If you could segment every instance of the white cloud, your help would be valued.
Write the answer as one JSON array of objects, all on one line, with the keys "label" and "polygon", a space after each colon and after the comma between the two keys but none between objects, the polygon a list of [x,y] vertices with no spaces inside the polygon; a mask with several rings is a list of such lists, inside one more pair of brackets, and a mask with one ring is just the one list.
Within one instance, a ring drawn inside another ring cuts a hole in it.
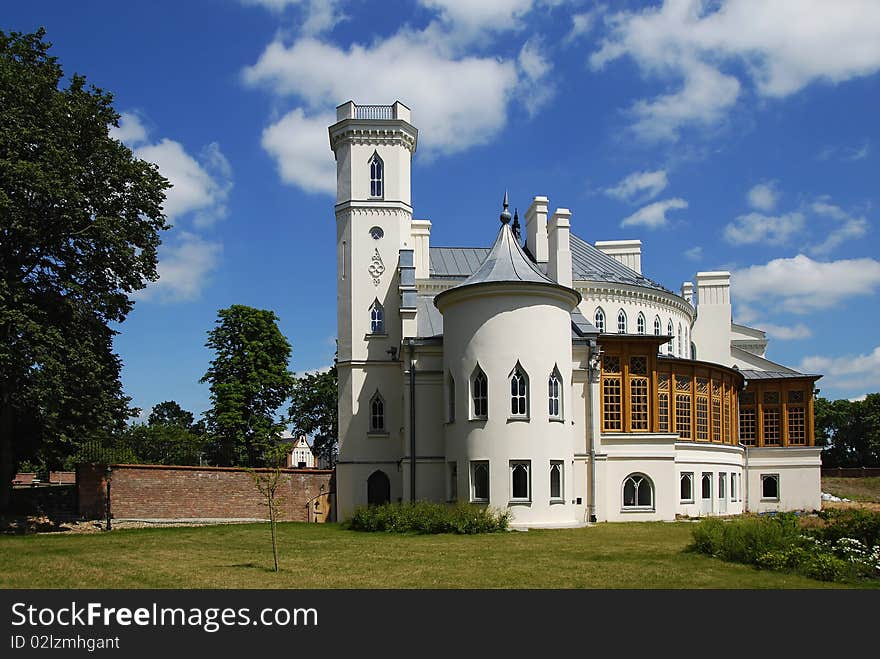
[{"label": "white cloud", "polygon": [[517,62],[519,67],[523,74],[519,88],[518,95],[522,98],[528,113],[532,117],[553,98],[555,91],[555,86],[547,80],[549,74],[553,66],[541,52],[534,40],[530,40],[525,43],[520,51]]},{"label": "white cloud", "polygon": [[785,97],[818,80],[836,83],[880,71],[880,4],[874,0],[850,0],[842,3],[823,0],[719,0],[711,3],[700,0],[666,0],[660,7],[605,16],[611,31],[589,61],[598,70],[612,61],[628,56],[635,60],[645,77],[682,80],[680,91],[635,103],[636,133],[651,139],[675,139],[681,127],[690,123],[712,124],[721,120],[738,99],[741,80],[728,72],[743,69],[742,80],[749,80],[758,94],[767,97]]},{"label": "white cloud", "polygon": [[738,300],[748,307],[750,303],[759,303],[764,308],[778,307],[788,312],[805,313],[833,307],[850,297],[873,294],[880,285],[880,261],[869,258],[849,259],[825,262],[815,261],[802,253],[792,258],[775,259],[764,265],[756,265],[734,272],[732,276],[733,289]]},{"label": "white cloud", "polygon": [[316,35],[331,29],[344,18],[339,8],[340,0],[240,0],[243,4],[251,6],[261,6],[271,11],[279,14],[291,7],[301,8],[305,18],[300,25],[301,32],[306,35]]},{"label": "white cloud", "polygon": [[633,226],[644,226],[650,228],[659,228],[667,225],[668,221],[666,215],[668,211],[676,209],[683,209],[688,207],[688,202],[679,198],[673,198],[671,199],[655,202],[640,209],[620,222],[620,227]]},{"label": "white cloud", "polygon": [[855,397],[849,399],[850,402],[860,402],[866,400],[867,396],[867,394],[862,394],[862,395]]},{"label": "white cloud", "polygon": [[801,372],[819,374],[823,374],[824,378],[818,383],[825,388],[836,390],[877,390],[880,386],[880,345],[867,354],[838,357],[830,357],[822,355],[810,356],[804,358],[798,367]]},{"label": "white cloud", "polygon": [[746,215],[739,216],[731,223],[725,226],[723,234],[726,241],[731,244],[738,245],[761,243],[772,245],[782,245],[787,243],[791,237],[803,231],[805,224],[805,217],[800,211],[777,216],[770,216],[755,212]]},{"label": "white cloud", "polygon": [[667,172],[663,170],[656,171],[636,171],[623,179],[615,186],[604,190],[606,195],[625,201],[630,201],[639,196],[644,201],[654,198],[668,186]]},{"label": "white cloud", "polygon": [[784,326],[764,323],[759,326],[771,337],[780,340],[796,340],[808,338],[812,336],[812,330],[804,324],[800,323],[793,326]]},{"label": "white cloud", "polygon": [[764,182],[756,185],[750,189],[747,195],[748,203],[752,208],[763,211],[770,211],[774,209],[778,200],[778,194],[774,182]]},{"label": "white cloud", "polygon": [[503,31],[521,28],[521,18],[530,11],[535,3],[535,0],[462,0],[419,0],[421,5],[438,11],[442,21],[453,26],[458,30],[470,36],[475,36],[483,31]]},{"label": "white cloud", "polygon": [[226,202],[231,185],[231,168],[216,143],[209,144],[200,155],[201,163],[189,155],[181,144],[166,138],[154,144],[145,144],[135,148],[134,155],[157,165],[161,174],[170,180],[173,187],[167,191],[163,209],[170,222],[185,213],[196,212],[195,221],[196,226],[207,226],[226,214]]},{"label": "white cloud", "polygon": [[830,231],[823,242],[809,248],[810,253],[820,255],[828,253],[847,240],[860,238],[867,234],[870,224],[864,217],[855,217],[837,206],[829,203],[822,198],[812,204],[811,208],[816,214],[833,219],[840,223],[839,227]]},{"label": "white cloud", "polygon": [[278,121],[264,129],[261,141],[262,146],[275,160],[278,165],[280,178],[285,182],[295,184],[305,191],[334,194],[336,189],[336,168],[332,153],[327,142],[327,127],[335,122],[335,115],[325,113],[307,117],[302,109],[298,108],[290,112]]},{"label": "white cloud", "polygon": [[[268,46],[254,65],[244,70],[243,77],[248,84],[268,86],[278,96],[295,96],[305,103],[298,118],[301,129],[309,118],[325,145],[327,124],[319,125],[316,118],[349,98],[361,103],[401,101],[414,109],[414,118],[420,130],[419,151],[430,157],[454,153],[490,141],[506,124],[508,102],[513,97],[519,82],[515,63],[490,57],[454,56],[440,43],[426,39],[424,33],[403,30],[388,39],[368,46],[352,45],[348,50],[311,38],[300,39],[288,48],[276,40]],[[316,162],[313,157],[305,163],[279,160],[292,149],[270,149],[281,170],[290,172],[297,167],[312,167]],[[307,180],[320,180],[326,170],[320,164],[317,169],[295,176]],[[328,189],[324,183],[306,189]]]},{"label": "white cloud", "polygon": [[596,11],[591,11],[572,15],[571,20],[572,26],[564,41],[569,42],[573,41],[589,33],[592,29],[595,23]]},{"label": "white cloud", "polygon": [[174,302],[191,301],[198,298],[211,272],[216,268],[223,248],[220,243],[208,241],[197,235],[187,232],[177,234],[175,243],[160,246],[158,268],[159,280],[151,283],[133,296],[137,299],[164,302]]},{"label": "white cloud", "polygon": [[703,256],[703,246],[695,246],[688,249],[683,252],[684,256],[688,259],[694,261],[698,261],[702,260]]},{"label": "white cloud", "polygon": [[122,112],[118,122],[120,126],[110,126],[109,133],[111,137],[124,143],[131,148],[136,145],[145,141],[147,137],[147,131],[138,115],[133,112]]}]

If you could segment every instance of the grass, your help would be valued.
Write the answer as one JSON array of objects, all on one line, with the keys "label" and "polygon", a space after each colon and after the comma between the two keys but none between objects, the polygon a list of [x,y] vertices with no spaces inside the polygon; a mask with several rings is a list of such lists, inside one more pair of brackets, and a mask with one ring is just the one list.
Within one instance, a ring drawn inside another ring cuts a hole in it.
[{"label": "grass", "polygon": [[692,523],[600,524],[586,529],[538,530],[469,536],[449,535],[418,536],[348,531],[336,524],[279,523],[280,573],[273,573],[269,529],[265,524],[233,525],[192,528],[156,528],[120,530],[99,534],[0,536],[0,588],[440,588],[643,588],[656,589],[751,588],[760,589],[841,587],[799,576],[764,571],[684,551],[691,540]]},{"label": "grass", "polygon": [[852,478],[825,477],[821,478],[822,491],[844,498],[856,501],[880,503],[880,477]]}]

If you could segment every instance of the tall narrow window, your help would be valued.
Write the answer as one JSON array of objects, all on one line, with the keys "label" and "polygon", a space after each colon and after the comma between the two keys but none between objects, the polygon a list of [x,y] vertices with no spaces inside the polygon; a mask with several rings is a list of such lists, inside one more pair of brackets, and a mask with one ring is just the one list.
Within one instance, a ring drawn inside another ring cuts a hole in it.
[{"label": "tall narrow window", "polygon": [[788,434],[788,438],[789,444],[796,445],[806,445],[806,439],[805,410],[804,403],[804,390],[793,390],[788,392],[787,418]]},{"label": "tall narrow window", "polygon": [[603,311],[601,308],[597,308],[595,312],[594,319],[594,324],[601,334],[605,331],[605,316]]},{"label": "tall narrow window", "polygon": [[380,302],[376,298],[370,307],[370,332],[373,334],[384,334],[384,309]]},{"label": "tall narrow window", "polygon": [[618,314],[617,321],[617,332],[620,334],[627,334],[627,318],[625,312],[621,309]]},{"label": "tall narrow window", "polygon": [[781,442],[781,424],[780,393],[777,391],[764,391],[762,398],[763,402],[762,411],[762,417],[763,421],[762,426],[764,445],[779,445]]},{"label": "tall narrow window", "polygon": [[550,375],[548,382],[548,408],[549,418],[558,420],[562,419],[562,405],[561,386],[562,378],[555,366],[553,371]]},{"label": "tall narrow window", "polygon": [[680,358],[683,356],[682,337],[682,328],[681,323],[678,324],[677,345],[677,354]]},{"label": "tall narrow window", "polygon": [[471,463],[471,501],[476,502],[487,502],[489,499],[489,463],[486,461],[476,461]]},{"label": "tall narrow window", "polygon": [[531,497],[530,484],[530,461],[510,461],[511,485],[511,501],[530,501]]},{"label": "tall narrow window", "polygon": [[667,325],[667,335],[671,338],[667,344],[667,355],[673,355],[674,349],[673,343],[674,339],[674,328],[671,318]]},{"label": "tall narrow window", "polygon": [[488,402],[488,393],[487,378],[485,374],[478,365],[472,376],[471,388],[472,390],[472,412],[473,418],[480,419],[485,419],[487,416]]},{"label": "tall narrow window", "polygon": [[709,381],[705,378],[696,378],[696,383],[695,387],[696,393],[696,439],[700,441],[708,441],[709,437]]},{"label": "tall narrow window", "polygon": [[739,417],[739,437],[742,444],[748,446],[753,446],[757,445],[757,420],[756,397],[754,392],[741,392],[739,399],[740,404]]},{"label": "tall narrow window", "polygon": [[[660,336],[662,329],[662,324],[659,316],[655,316],[654,323],[654,336]],[[662,355],[662,346],[658,345],[658,353]]]},{"label": "tall narrow window", "polygon": [[379,198],[383,197],[384,191],[384,163],[376,151],[369,160],[370,170],[370,197]]},{"label": "tall narrow window", "polygon": [[619,431],[623,430],[622,403],[622,370],[619,356],[604,354],[602,358],[602,371],[601,376],[603,399],[603,431]]},{"label": "tall narrow window", "polygon": [[528,417],[528,379],[526,374],[519,363],[518,363],[510,375],[510,390],[511,394],[510,413],[512,417]]},{"label": "tall narrow window", "polygon": [[675,431],[683,439],[690,439],[692,435],[691,432],[691,382],[689,378],[684,378],[680,379],[676,377],[675,381]]},{"label": "tall narrow window", "polygon": [[447,379],[447,401],[448,405],[447,410],[447,421],[451,423],[455,421],[455,382],[451,373],[449,373]]},{"label": "tall narrow window", "polygon": [[550,461],[550,497],[551,501],[559,501],[563,500],[563,488],[564,482],[563,475],[564,463],[561,461]]},{"label": "tall narrow window", "polygon": [[688,336],[688,328],[689,327],[685,326],[684,331],[684,349],[683,358],[690,358],[689,349],[690,344]]},{"label": "tall narrow window", "polygon": [[370,432],[385,432],[385,418],[384,401],[380,393],[377,391],[370,400]]},{"label": "tall narrow window", "polygon": [[646,322],[644,314],[640,312],[637,318],[637,333],[640,335],[644,335],[646,332]]},{"label": "tall narrow window", "polygon": [[683,472],[680,477],[680,499],[684,502],[693,502],[693,472]]},{"label": "tall narrow window", "polygon": [[647,356],[631,356],[629,367],[630,422],[631,431],[649,431],[649,410],[648,361]]},{"label": "tall narrow window", "polygon": [[670,428],[670,378],[669,374],[658,374],[657,378],[658,398],[658,423],[660,432],[669,432]]}]

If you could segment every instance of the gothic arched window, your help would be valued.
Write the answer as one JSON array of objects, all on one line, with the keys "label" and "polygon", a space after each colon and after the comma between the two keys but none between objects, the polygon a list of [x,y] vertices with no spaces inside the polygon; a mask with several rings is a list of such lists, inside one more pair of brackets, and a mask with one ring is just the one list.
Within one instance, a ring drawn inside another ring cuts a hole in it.
[{"label": "gothic arched window", "polygon": [[654,500],[653,485],[650,479],[646,476],[642,474],[632,474],[625,479],[623,489],[623,508],[653,509],[654,505]]},{"label": "gothic arched window", "polygon": [[596,309],[594,317],[594,323],[596,327],[600,333],[604,333],[605,329],[605,316],[603,311],[600,307]]},{"label": "gothic arched window", "polygon": [[370,307],[370,332],[373,334],[384,334],[384,308],[376,298]]},{"label": "gothic arched window", "polygon": [[646,332],[646,322],[644,314],[640,312],[637,318],[637,333],[643,336]]},{"label": "gothic arched window", "polygon": [[488,384],[486,375],[478,365],[475,370],[471,378],[472,418],[483,419],[487,418],[488,404]]},{"label": "gothic arched window", "polygon": [[510,385],[511,397],[510,414],[514,417],[528,417],[528,377],[518,362],[510,375]]},{"label": "gothic arched window", "polygon": [[674,351],[673,340],[674,342],[674,328],[671,318],[667,325],[667,335],[671,338],[667,344],[667,354],[672,355]]},{"label": "gothic arched window", "polygon": [[678,326],[677,343],[677,353],[679,357],[683,357],[682,338],[682,327],[680,322]]},{"label": "gothic arched window", "polygon": [[370,170],[370,196],[374,198],[379,198],[383,197],[384,191],[384,163],[376,151],[369,160]]},{"label": "gothic arched window", "polygon": [[548,410],[550,419],[562,419],[563,414],[562,401],[562,379],[558,370],[555,366],[553,371],[550,375],[548,381]]},{"label": "gothic arched window", "polygon": [[384,401],[380,393],[377,391],[370,400],[370,432],[385,432],[385,418]]},{"label": "gothic arched window", "polygon": [[617,332],[620,334],[627,334],[627,318],[625,313],[623,309],[621,309],[618,314],[617,321]]}]

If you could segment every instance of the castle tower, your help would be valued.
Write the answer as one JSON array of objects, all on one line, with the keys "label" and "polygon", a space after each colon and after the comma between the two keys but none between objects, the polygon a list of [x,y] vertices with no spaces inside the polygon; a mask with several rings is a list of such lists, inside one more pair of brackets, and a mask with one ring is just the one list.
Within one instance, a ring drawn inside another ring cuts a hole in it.
[{"label": "castle tower", "polygon": [[415,298],[410,177],[411,160],[416,148],[418,132],[410,123],[411,111],[404,104],[359,106],[350,101],[337,107],[337,122],[329,127],[330,144],[337,162],[337,195],[335,209],[337,228],[337,278],[339,413],[339,459],[337,465],[337,507],[340,520],[345,518],[355,506],[386,500],[395,501],[402,496],[401,476],[397,468],[401,445],[402,409],[400,352],[403,335],[413,336],[415,323]]}]

